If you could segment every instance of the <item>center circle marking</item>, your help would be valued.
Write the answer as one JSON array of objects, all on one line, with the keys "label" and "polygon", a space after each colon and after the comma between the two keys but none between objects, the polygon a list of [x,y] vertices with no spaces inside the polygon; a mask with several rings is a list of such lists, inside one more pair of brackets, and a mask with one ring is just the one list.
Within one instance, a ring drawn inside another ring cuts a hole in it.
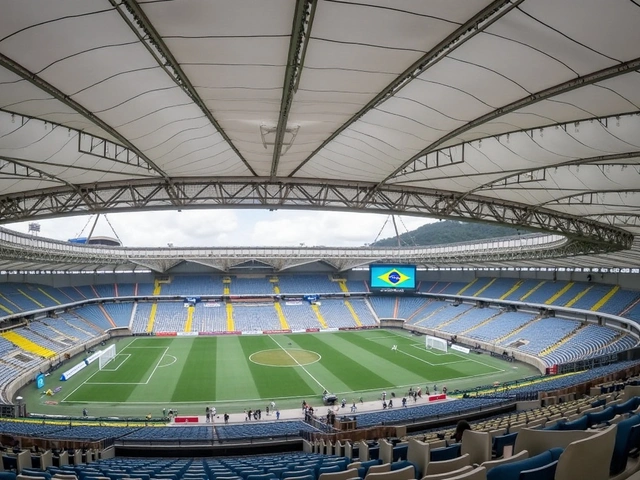
[{"label": "center circle marking", "polygon": [[256,352],[250,355],[249,360],[256,364],[265,366],[282,367],[290,367],[303,366],[315,363],[321,359],[321,355],[312,351],[301,349],[287,349],[286,351],[281,349],[271,349]]}]

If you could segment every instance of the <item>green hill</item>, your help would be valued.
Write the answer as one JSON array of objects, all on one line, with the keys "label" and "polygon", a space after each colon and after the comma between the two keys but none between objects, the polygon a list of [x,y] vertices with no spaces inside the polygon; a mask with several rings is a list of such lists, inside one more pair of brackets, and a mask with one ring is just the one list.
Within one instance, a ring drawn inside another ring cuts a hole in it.
[{"label": "green hill", "polygon": [[[401,246],[423,246],[449,244],[469,241],[512,236],[529,232],[525,230],[483,223],[468,223],[450,220],[446,220],[438,222],[424,225],[412,231],[400,235],[400,242]],[[392,247],[398,245],[398,240],[395,236],[377,241],[371,246],[382,247]]]}]

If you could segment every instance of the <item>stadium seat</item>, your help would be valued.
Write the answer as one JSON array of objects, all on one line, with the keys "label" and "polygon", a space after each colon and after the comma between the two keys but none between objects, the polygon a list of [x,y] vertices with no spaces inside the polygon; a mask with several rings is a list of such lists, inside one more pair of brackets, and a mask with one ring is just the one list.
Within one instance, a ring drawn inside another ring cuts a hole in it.
[{"label": "stadium seat", "polygon": [[432,461],[428,463],[426,472],[428,475],[448,472],[459,469],[465,466],[471,465],[471,459],[469,454],[466,454],[459,457],[450,460],[436,461]]},{"label": "stadium seat", "polygon": [[629,458],[629,453],[634,449],[640,447],[640,415],[634,415],[629,418],[618,423],[617,428],[610,468],[610,475],[618,475],[628,470],[627,474],[635,473],[640,467],[640,463],[637,458],[633,459]]},{"label": "stadium seat", "polygon": [[358,472],[356,468],[351,468],[346,470],[330,473],[323,473],[319,476],[318,480],[349,480],[358,477]]},{"label": "stadium seat", "polygon": [[423,480],[447,480],[453,477],[472,471],[473,467],[469,465],[453,471],[437,474],[427,475],[421,478]]},{"label": "stadium seat", "polygon": [[611,461],[615,443],[617,425],[612,425],[594,435],[584,439],[573,442],[567,446],[558,459],[558,463],[555,475],[555,480],[572,480],[578,478],[588,478],[591,480],[608,480]]},{"label": "stadium seat", "polygon": [[430,450],[430,461],[433,462],[444,461],[453,459],[459,457],[461,453],[461,444],[454,444],[447,447],[438,448]]},{"label": "stadium seat", "polygon": [[519,480],[520,473],[523,471],[530,470],[545,466],[558,460],[563,451],[562,447],[548,450],[537,455],[526,459],[497,466],[489,471],[487,473],[487,480]]},{"label": "stadium seat", "polygon": [[467,430],[463,432],[461,444],[461,455],[469,454],[471,464],[482,464],[483,462],[491,460],[491,438],[488,432],[480,432],[471,430]]},{"label": "stadium seat", "polygon": [[415,470],[413,466],[407,466],[407,467],[400,469],[387,472],[373,473],[367,476],[367,480],[413,480],[415,477]]},{"label": "stadium seat", "polygon": [[529,458],[529,453],[525,450],[524,450],[516,454],[506,458],[502,458],[485,462],[481,465],[486,469],[487,472],[496,467],[502,465],[504,465],[520,461]]},{"label": "stadium seat", "polygon": [[501,458],[504,454],[504,448],[507,446],[514,446],[518,433],[516,431],[515,433],[511,433],[494,437],[493,442],[493,446],[492,448],[495,458]]},{"label": "stadium seat", "polygon": [[518,480],[554,480],[558,462],[557,460],[548,464],[534,469],[526,470],[521,471]]}]

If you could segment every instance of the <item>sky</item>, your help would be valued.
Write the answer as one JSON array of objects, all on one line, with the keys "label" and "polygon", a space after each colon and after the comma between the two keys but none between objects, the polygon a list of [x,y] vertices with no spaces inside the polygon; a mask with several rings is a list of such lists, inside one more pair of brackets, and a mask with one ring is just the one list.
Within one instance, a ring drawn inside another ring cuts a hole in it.
[{"label": "sky", "polygon": [[[392,221],[388,215],[344,212],[327,212],[284,210],[269,211],[259,210],[218,209],[214,210],[196,210],[119,213],[100,217],[92,236],[107,236],[120,238],[124,246],[137,247],[164,247],[171,243],[175,247],[206,246],[321,246],[360,246],[395,235]],[[39,236],[61,240],[84,236],[88,236],[95,219],[95,215],[70,217],[37,221],[41,229]],[[435,220],[422,217],[396,216],[396,222],[400,234]],[[27,234],[30,221],[4,225],[4,227]]]}]

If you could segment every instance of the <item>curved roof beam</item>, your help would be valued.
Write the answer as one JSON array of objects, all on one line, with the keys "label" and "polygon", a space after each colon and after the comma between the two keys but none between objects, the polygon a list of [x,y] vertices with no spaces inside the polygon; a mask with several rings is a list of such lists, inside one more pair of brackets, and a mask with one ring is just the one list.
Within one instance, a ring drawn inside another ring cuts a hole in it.
[{"label": "curved roof beam", "polygon": [[402,171],[413,162],[425,155],[434,151],[437,147],[478,126],[525,107],[579,88],[619,76],[626,73],[640,69],[640,57],[632,60],[618,64],[590,74],[575,78],[565,82],[512,102],[512,103],[496,109],[473,120],[443,136],[402,164],[380,182],[379,187]]},{"label": "curved roof beam", "polygon": [[122,144],[131,150],[151,168],[166,180],[169,180],[168,175],[146,156],[146,155],[115,129],[77,102],[46,81],[11,59],[0,53],[0,66],[4,67],[53,97],[78,113],[88,120],[101,128]]},{"label": "curved roof beam", "polygon": [[[581,192],[573,193],[563,196],[555,198],[546,202],[541,203],[537,206],[541,206],[553,204],[570,204],[593,205],[601,204],[602,203],[597,201],[599,194],[617,194],[636,193],[640,192],[640,188],[633,188],[631,189],[614,189],[592,190],[586,190]],[[575,202],[571,202],[572,198],[577,200]]]},{"label": "curved roof beam", "polygon": [[278,122],[276,130],[272,163],[270,173],[271,178],[276,177],[289,115],[292,102],[302,71],[304,60],[313,22],[317,0],[297,0],[289,48]]},{"label": "curved roof beam", "polygon": [[[463,198],[459,192],[453,192],[387,185],[377,188],[374,183],[359,183],[334,181],[330,183],[292,179],[286,183],[257,179],[204,177],[173,179],[171,184],[143,179],[123,182],[111,182],[78,186],[96,205],[94,211],[157,210],[172,208],[178,203],[183,208],[226,207],[237,208],[260,208],[273,209],[306,207],[310,209],[361,211],[393,214],[420,215],[438,218],[451,218],[510,224],[556,233],[613,250],[631,248],[634,235],[621,229],[540,207],[468,195]],[[73,200],[79,194],[66,186],[0,197],[0,219],[6,223],[27,217],[41,218],[76,214]],[[63,198],[71,207],[54,211],[47,206]]]},{"label": "curved roof beam", "polygon": [[333,140],[370,110],[376,107],[395,94],[426,70],[434,65],[505,15],[525,0],[495,0],[488,6],[480,11],[414,63],[379,93],[354,115],[327,138],[304,160],[290,173],[288,177],[293,177],[300,169]]},{"label": "curved roof beam", "polygon": [[[469,195],[488,189],[495,185],[508,185],[509,179],[518,178],[522,176],[530,175],[539,172],[545,172],[551,169],[555,169],[568,166],[580,165],[599,164],[601,161],[603,165],[628,165],[626,164],[616,164],[608,163],[617,160],[622,160],[632,158],[640,157],[640,151],[634,151],[632,152],[620,153],[583,158],[568,161],[546,166],[527,169],[522,169],[481,185],[467,192],[460,197],[462,199]],[[532,179],[528,182],[536,181],[538,179]],[[511,183],[523,183],[515,181]]]},{"label": "curved roof beam", "polygon": [[[256,177],[257,174],[220,125],[199,95],[158,32],[135,0],[124,0],[120,1],[110,0],[111,3],[158,64],[168,75],[188,96],[200,109],[251,173]],[[133,20],[122,10],[123,4]]]}]

